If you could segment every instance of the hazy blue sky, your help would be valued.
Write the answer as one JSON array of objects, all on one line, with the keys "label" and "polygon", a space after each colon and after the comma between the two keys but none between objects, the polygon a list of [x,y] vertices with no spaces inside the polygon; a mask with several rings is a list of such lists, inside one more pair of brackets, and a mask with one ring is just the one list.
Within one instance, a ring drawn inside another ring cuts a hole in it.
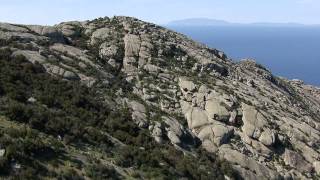
[{"label": "hazy blue sky", "polygon": [[295,22],[309,24],[320,24],[320,0],[0,0],[0,21],[5,22],[35,24],[54,24],[62,21],[73,20],[84,20],[107,16],[120,15],[133,16],[145,20],[161,24],[173,20],[200,17],[218,19],[236,22]]}]

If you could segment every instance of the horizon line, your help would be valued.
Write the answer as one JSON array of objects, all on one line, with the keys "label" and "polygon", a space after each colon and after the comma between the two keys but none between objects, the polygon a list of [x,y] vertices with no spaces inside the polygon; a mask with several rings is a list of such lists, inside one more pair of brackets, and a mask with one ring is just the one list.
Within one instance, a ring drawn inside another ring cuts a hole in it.
[{"label": "horizon line", "polygon": [[250,25],[267,24],[271,24],[288,25],[292,25],[309,26],[320,26],[320,22],[319,24],[315,23],[311,23],[293,22],[288,21],[286,22],[275,22],[263,21],[245,22],[239,22],[231,21],[223,19],[217,19],[205,17],[191,17],[189,18],[180,19],[172,20],[168,21],[164,23],[161,23],[161,25],[170,25],[170,23],[173,23],[181,21],[194,20],[200,20],[215,21],[219,21],[222,23],[237,25]]}]

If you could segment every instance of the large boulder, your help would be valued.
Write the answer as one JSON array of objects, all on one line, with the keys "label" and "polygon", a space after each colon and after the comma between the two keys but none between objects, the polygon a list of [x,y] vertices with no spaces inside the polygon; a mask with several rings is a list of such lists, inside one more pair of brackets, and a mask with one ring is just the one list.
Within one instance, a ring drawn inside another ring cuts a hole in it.
[{"label": "large boulder", "polygon": [[192,108],[188,116],[187,117],[189,127],[192,129],[201,127],[209,123],[208,118],[206,111],[203,110],[199,108],[195,107],[193,108]]},{"label": "large boulder", "polygon": [[198,142],[196,137],[191,131],[180,124],[176,119],[168,117],[162,117],[163,120],[165,124],[165,129],[167,133],[167,135],[172,144],[177,145],[183,147],[189,146],[193,146],[197,144]]},{"label": "large boulder", "polygon": [[315,161],[313,164],[314,169],[317,174],[320,175],[320,161]]},{"label": "large boulder", "polygon": [[52,41],[57,42],[64,43],[65,41],[63,34],[58,30],[58,28],[50,26],[43,26],[33,25],[29,25],[28,28],[38,34],[42,36],[45,36],[49,37]]},{"label": "large boulder", "polygon": [[230,118],[230,114],[226,107],[217,99],[211,99],[207,101],[206,100],[205,110],[207,111],[209,118],[217,120],[228,120]]},{"label": "large boulder", "polygon": [[43,65],[46,70],[48,73],[56,75],[61,76],[65,79],[70,80],[80,80],[79,76],[76,73],[66,70],[65,69],[55,65],[49,64],[45,64]]},{"label": "large boulder", "polygon": [[75,36],[78,35],[79,32],[78,29],[83,27],[82,24],[83,26],[82,22],[75,21],[71,21],[69,22],[65,22],[55,26],[64,36],[69,37]]},{"label": "large boulder", "polygon": [[6,151],[5,149],[1,149],[0,147],[0,158],[4,156]]},{"label": "large boulder", "polygon": [[122,58],[121,56],[119,47],[115,45],[109,45],[109,43],[105,42],[100,45],[100,49],[99,54],[101,58],[106,60],[108,63],[110,65],[115,68],[119,68],[121,65]]},{"label": "large boulder", "polygon": [[271,146],[275,143],[276,139],[276,136],[274,132],[269,129],[265,129],[262,133],[259,139],[260,142],[267,146]]},{"label": "large boulder", "polygon": [[55,43],[54,45],[50,46],[50,50],[58,52],[62,54],[65,54],[72,57],[73,58],[78,59],[88,64],[97,69],[100,69],[100,67],[96,64],[91,61],[91,57],[88,55],[82,50],[78,48],[71,46],[59,43]]},{"label": "large boulder", "polygon": [[300,154],[294,151],[286,149],[284,155],[284,160],[285,164],[297,169],[299,172],[304,173],[310,173],[312,170],[312,166],[306,161],[304,159]]},{"label": "large boulder", "polygon": [[101,42],[105,40],[109,37],[110,37],[112,33],[111,29],[110,29],[106,27],[104,28],[102,28],[98,29],[92,33],[91,40],[91,44],[93,45],[99,43],[97,42]]},{"label": "large boulder", "polygon": [[100,45],[100,51],[99,53],[100,57],[105,58],[117,58],[119,53],[119,47],[118,47],[115,45],[109,45],[109,44],[105,42]]},{"label": "large boulder", "polygon": [[218,147],[213,141],[209,139],[206,139],[201,141],[203,143],[201,144],[203,148],[207,151],[212,153],[216,153],[218,151]]},{"label": "large boulder", "polygon": [[13,52],[12,56],[16,56],[15,57],[20,55],[24,56],[27,60],[34,64],[37,62],[41,64],[45,63],[47,59],[44,56],[40,55],[38,51],[21,50],[16,50],[18,51]]},{"label": "large boulder", "polygon": [[19,39],[19,42],[27,43],[34,42],[40,42],[47,43],[49,42],[49,38],[47,37],[36,35],[35,34],[31,32],[29,33],[13,32],[4,32],[4,35],[7,40],[12,39]]},{"label": "large boulder", "polygon": [[148,122],[146,113],[147,113],[146,109],[144,105],[136,101],[132,101],[128,103],[129,106],[132,110],[132,118],[140,128],[141,127],[145,128],[144,127],[148,126]]},{"label": "large boulder", "polygon": [[219,146],[227,142],[229,138],[233,133],[233,128],[231,128],[222,123],[218,122],[216,122],[211,125],[206,126],[202,128],[197,136],[198,136],[200,140],[204,141],[208,139],[215,143],[218,147]]},{"label": "large boulder", "polygon": [[76,74],[80,77],[82,83],[86,85],[88,87],[92,87],[97,81],[97,79],[96,78],[87,76],[83,74],[79,73],[80,74]]},{"label": "large boulder", "polygon": [[181,144],[181,139],[180,141],[179,135],[178,137],[176,133],[172,131],[168,131],[167,135],[172,144]]},{"label": "large boulder", "polygon": [[70,80],[79,80],[79,79],[78,75],[73,72],[69,71],[65,71],[63,75],[64,78]]},{"label": "large boulder", "polygon": [[144,66],[144,70],[148,71],[149,73],[158,74],[156,73],[160,72],[161,68],[155,65],[151,64],[147,64],[145,65]]},{"label": "large boulder", "polygon": [[27,28],[15,25],[7,23],[0,23],[0,29],[2,30],[16,32],[29,32],[29,30]]},{"label": "large boulder", "polygon": [[197,88],[195,84],[191,81],[189,81],[184,78],[179,78],[179,85],[182,92],[194,92],[196,89]]},{"label": "large boulder", "polygon": [[[258,163],[254,159],[247,156],[233,149],[231,149],[228,145],[224,145],[219,148],[219,154],[225,159],[235,165],[235,167],[239,167],[243,170],[240,171],[242,177],[247,177],[247,179],[253,180],[266,179],[280,179],[280,177],[279,173],[274,170],[272,170],[262,164]],[[249,177],[245,176],[248,174],[252,174]]]},{"label": "large boulder", "polygon": [[265,118],[255,107],[242,103],[243,118],[242,116],[243,125],[242,129],[245,134],[249,137],[257,139],[259,138],[262,132],[262,129],[267,125],[267,121]]},{"label": "large boulder", "polygon": [[163,139],[162,135],[163,136],[162,128],[163,130],[162,124],[159,122],[154,122],[154,124],[150,125],[149,128],[150,131],[152,136],[155,140],[156,142],[161,143],[162,143]]}]

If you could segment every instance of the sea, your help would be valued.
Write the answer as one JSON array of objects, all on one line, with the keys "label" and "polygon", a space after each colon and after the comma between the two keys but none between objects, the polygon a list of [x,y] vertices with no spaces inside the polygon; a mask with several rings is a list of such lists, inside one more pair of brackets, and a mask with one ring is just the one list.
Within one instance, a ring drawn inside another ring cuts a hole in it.
[{"label": "sea", "polygon": [[259,63],[271,70],[273,74],[290,79],[298,79],[302,80],[306,83],[320,87],[320,26],[299,26],[295,27],[269,26],[170,26],[169,28],[173,30],[184,34],[195,40],[203,43],[213,48],[219,49],[226,53],[228,57],[236,61],[246,58],[254,59]]}]

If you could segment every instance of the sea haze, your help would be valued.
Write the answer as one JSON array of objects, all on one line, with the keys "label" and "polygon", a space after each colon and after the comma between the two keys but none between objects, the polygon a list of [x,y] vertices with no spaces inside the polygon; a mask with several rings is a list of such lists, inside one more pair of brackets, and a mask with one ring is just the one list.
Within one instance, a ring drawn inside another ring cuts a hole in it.
[{"label": "sea haze", "polygon": [[231,58],[235,60],[239,60],[245,58],[252,58],[270,69],[274,74],[291,79],[297,78],[305,81],[306,83],[320,86],[320,26],[307,26],[299,25],[295,26],[264,24],[238,25],[201,26],[171,25],[166,26],[169,28],[184,34],[213,48],[219,49],[223,51]]}]

